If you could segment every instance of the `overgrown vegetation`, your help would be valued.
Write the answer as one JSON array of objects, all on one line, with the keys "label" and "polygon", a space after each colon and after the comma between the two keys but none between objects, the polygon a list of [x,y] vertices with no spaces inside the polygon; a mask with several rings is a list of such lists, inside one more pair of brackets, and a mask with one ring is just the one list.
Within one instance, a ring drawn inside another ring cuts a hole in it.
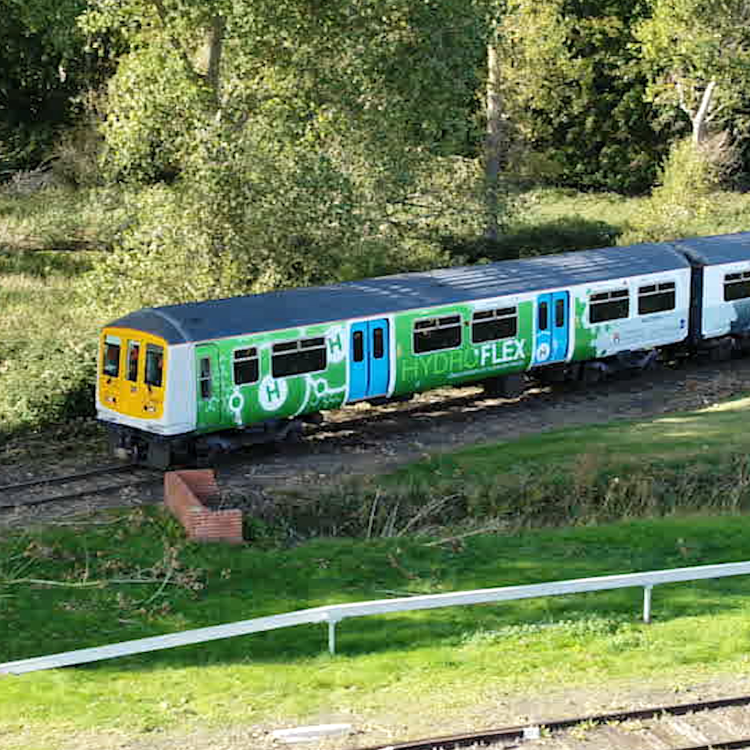
[{"label": "overgrown vegetation", "polygon": [[750,442],[742,430],[750,399],[742,399],[699,412],[673,415],[646,423],[618,424],[557,431],[508,443],[471,448],[422,461],[387,477],[351,480],[315,493],[307,484],[303,491],[285,490],[270,498],[262,493],[227,499],[250,512],[246,534],[257,544],[278,544],[318,537],[401,538],[420,534],[457,536],[486,532],[514,533],[528,528],[599,524],[626,519],[663,517],[692,512],[741,513],[750,510]]}]

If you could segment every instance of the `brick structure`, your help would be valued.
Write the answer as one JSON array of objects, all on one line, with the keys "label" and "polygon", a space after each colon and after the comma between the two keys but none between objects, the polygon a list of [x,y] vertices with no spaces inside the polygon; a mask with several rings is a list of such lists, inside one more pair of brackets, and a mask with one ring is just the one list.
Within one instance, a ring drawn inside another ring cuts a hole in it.
[{"label": "brick structure", "polygon": [[243,542],[242,528],[243,524],[242,513],[239,509],[221,510],[212,510],[204,504],[219,494],[213,470],[181,470],[164,473],[164,501],[166,506],[184,527],[190,540],[199,542],[220,541],[238,544]]}]

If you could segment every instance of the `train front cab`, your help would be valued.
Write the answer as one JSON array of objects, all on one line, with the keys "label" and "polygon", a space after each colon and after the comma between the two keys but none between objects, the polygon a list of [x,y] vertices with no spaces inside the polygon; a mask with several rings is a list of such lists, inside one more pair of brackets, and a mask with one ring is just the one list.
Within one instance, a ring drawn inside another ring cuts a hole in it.
[{"label": "train front cab", "polygon": [[102,335],[99,381],[99,401],[100,405],[121,415],[136,419],[157,420],[163,416],[164,408],[166,357],[166,343],[154,335],[127,329],[105,329]]},{"label": "train front cab", "polygon": [[100,418],[107,422],[110,428],[113,446],[117,454],[123,457],[138,458],[137,452],[144,447],[135,437],[138,430],[160,432],[158,425],[163,419],[165,411],[165,390],[167,367],[167,346],[164,340],[151,334],[131,329],[105,328],[101,334],[97,401]]}]

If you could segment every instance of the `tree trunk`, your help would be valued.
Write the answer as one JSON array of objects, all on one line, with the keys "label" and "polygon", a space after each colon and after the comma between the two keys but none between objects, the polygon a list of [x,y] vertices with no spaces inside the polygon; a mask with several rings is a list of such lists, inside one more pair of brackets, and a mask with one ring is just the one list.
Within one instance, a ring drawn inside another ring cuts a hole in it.
[{"label": "tree trunk", "polygon": [[220,83],[221,61],[226,23],[225,18],[216,15],[212,20],[209,30],[207,43],[208,49],[208,60],[206,78],[208,84],[211,90],[216,108],[219,109],[221,105],[221,90]]},{"label": "tree trunk", "polygon": [[706,87],[702,96],[700,105],[695,115],[691,118],[693,127],[693,138],[695,146],[700,146],[706,139],[708,132],[707,123],[715,88],[717,84],[712,79]]},{"label": "tree trunk", "polygon": [[497,241],[499,233],[498,215],[500,207],[500,176],[504,163],[504,140],[503,105],[501,96],[496,44],[494,40],[488,44],[487,53],[486,129],[485,148],[485,181],[486,221],[485,238],[491,241]]}]

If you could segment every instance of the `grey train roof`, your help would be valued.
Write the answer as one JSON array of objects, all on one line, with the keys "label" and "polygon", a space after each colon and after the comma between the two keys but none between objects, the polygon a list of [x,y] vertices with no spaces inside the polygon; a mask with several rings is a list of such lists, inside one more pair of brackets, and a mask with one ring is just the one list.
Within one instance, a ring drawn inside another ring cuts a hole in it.
[{"label": "grey train roof", "polygon": [[693,238],[679,241],[675,244],[693,261],[699,264],[708,266],[750,260],[750,231],[736,234]]},{"label": "grey train roof", "polygon": [[254,295],[146,309],[129,314],[109,324],[115,327],[126,327],[151,333],[173,343],[200,341],[309,325],[352,318],[367,317],[413,309],[603,281],[688,267],[685,257],[668,244],[645,244],[573,252],[449,269],[395,275],[320,287],[301,288]]}]

